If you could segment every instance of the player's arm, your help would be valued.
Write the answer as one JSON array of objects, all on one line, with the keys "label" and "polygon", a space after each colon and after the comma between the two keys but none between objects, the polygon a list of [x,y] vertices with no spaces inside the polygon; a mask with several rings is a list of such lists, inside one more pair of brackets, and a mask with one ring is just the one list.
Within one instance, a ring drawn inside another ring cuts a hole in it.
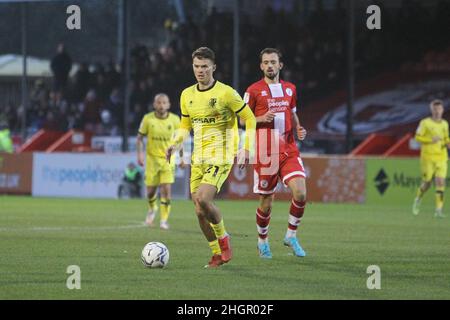
[{"label": "player's arm", "polygon": [[170,163],[170,158],[174,151],[182,147],[182,144],[187,137],[189,136],[191,128],[192,128],[190,118],[188,115],[183,115],[182,113],[182,118],[181,120],[179,129],[177,130],[173,139],[171,140],[170,145],[166,152],[166,158]]},{"label": "player's arm", "polygon": [[256,123],[256,119],[254,114],[251,108],[251,106],[255,107],[255,100],[251,98],[251,97],[248,91],[245,94],[243,100],[240,96],[235,90],[228,91],[229,107],[239,118],[241,123],[245,125],[245,132],[244,145],[242,149],[238,151],[237,160],[240,169],[243,169],[250,159],[250,153],[254,152],[255,139]]},{"label": "player's arm", "polygon": [[137,152],[137,161],[140,166],[144,165],[145,158],[145,154],[144,149],[145,149],[143,140],[148,131],[147,130],[147,124],[145,120],[146,118],[144,117],[141,122],[138,131],[136,148]]},{"label": "player's arm", "polygon": [[427,131],[425,123],[422,121],[421,121],[416,131],[415,138],[415,140],[422,144],[430,144],[439,141],[436,137],[429,137],[431,136],[427,135]]},{"label": "player's arm", "polygon": [[240,119],[245,125],[245,137],[243,149],[239,150],[237,161],[240,169],[243,169],[247,163],[249,163],[250,159],[250,155],[253,155],[255,142],[256,119],[252,111],[248,105],[245,105],[241,111],[237,112]]},{"label": "player's arm", "polygon": [[138,132],[137,139],[137,143],[136,147],[137,151],[137,161],[140,166],[143,166],[144,164],[145,158],[144,147],[144,143],[143,141],[144,137],[145,136],[139,133]]},{"label": "player's arm", "polygon": [[[244,101],[250,108],[253,113],[255,113],[256,103],[256,99],[252,91],[253,90],[248,89],[247,90],[244,95]],[[272,122],[275,116],[273,112],[269,110],[269,111],[264,114],[265,115],[255,117],[256,123],[268,123]],[[245,126],[245,121],[244,119],[240,117],[239,119],[239,123],[241,126]]]},{"label": "player's arm", "polygon": [[181,119],[180,125],[175,134],[175,135],[171,141],[169,147],[166,151],[166,159],[169,163],[171,156],[175,150],[180,148],[185,139],[189,136],[192,125],[190,117],[186,107],[184,103],[184,97],[183,92],[180,98]]},{"label": "player's arm", "polygon": [[296,112],[296,108],[292,108],[294,109],[291,109],[292,123],[296,124],[295,125],[295,129],[297,136],[299,140],[303,141],[306,137],[307,132],[305,128],[301,126],[298,116]]},{"label": "player's arm", "polygon": [[449,127],[447,122],[446,126],[445,135],[445,141],[444,143],[446,144],[447,148],[450,148],[450,140]]},{"label": "player's arm", "polygon": [[253,150],[255,137],[256,123],[256,119],[253,113],[250,108],[246,105],[245,105],[242,110],[241,110],[237,113],[240,119],[245,125],[245,133],[246,131],[245,138],[244,149],[248,151]]},{"label": "player's arm", "polygon": [[179,155],[180,159],[179,167],[183,169],[186,168],[186,163],[184,161],[184,151],[183,146],[182,144],[179,151]]}]

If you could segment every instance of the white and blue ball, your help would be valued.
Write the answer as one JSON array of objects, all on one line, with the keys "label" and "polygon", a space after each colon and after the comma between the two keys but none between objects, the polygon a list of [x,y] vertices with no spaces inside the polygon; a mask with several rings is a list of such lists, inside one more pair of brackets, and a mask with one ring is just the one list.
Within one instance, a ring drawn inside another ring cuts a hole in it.
[{"label": "white and blue ball", "polygon": [[167,247],[163,243],[157,242],[150,242],[145,245],[142,251],[141,256],[142,263],[147,267],[152,268],[164,268],[168,264],[169,258],[169,251]]}]

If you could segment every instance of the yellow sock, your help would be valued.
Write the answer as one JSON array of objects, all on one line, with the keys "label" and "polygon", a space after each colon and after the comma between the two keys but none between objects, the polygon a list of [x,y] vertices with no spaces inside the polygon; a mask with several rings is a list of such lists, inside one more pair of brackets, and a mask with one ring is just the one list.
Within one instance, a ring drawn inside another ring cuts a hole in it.
[{"label": "yellow sock", "polygon": [[217,238],[218,239],[223,238],[226,233],[226,231],[224,225],[223,218],[218,224],[214,224],[210,223],[211,227],[212,227]]},{"label": "yellow sock", "polygon": [[169,217],[170,213],[171,206],[170,203],[170,199],[165,198],[161,198],[160,201],[161,210],[160,212],[161,216],[160,217],[161,221],[167,221]]},{"label": "yellow sock", "polygon": [[219,245],[218,240],[214,240],[214,241],[209,242],[209,247],[210,247],[213,254],[213,255],[217,254],[221,254],[220,246]]},{"label": "yellow sock", "polygon": [[148,206],[150,212],[150,210],[152,211],[156,211],[157,209],[157,198],[156,193],[152,198],[148,198]]},{"label": "yellow sock", "polygon": [[442,210],[444,203],[444,188],[440,187],[437,187],[436,190],[436,209],[438,210]]}]

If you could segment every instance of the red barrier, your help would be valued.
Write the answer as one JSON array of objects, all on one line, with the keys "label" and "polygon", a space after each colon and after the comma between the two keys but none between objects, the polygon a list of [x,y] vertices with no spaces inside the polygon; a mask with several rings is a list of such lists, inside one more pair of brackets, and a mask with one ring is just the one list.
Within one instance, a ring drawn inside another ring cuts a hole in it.
[{"label": "red barrier", "polygon": [[353,150],[350,154],[351,156],[372,155],[381,155],[385,153],[396,141],[396,137],[388,135],[377,134],[373,133],[375,134],[371,134]]}]

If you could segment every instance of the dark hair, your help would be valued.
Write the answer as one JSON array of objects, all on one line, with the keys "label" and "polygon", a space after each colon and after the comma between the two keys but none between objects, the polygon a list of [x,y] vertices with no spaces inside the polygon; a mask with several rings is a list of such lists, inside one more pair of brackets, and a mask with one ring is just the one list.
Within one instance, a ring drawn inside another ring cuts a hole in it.
[{"label": "dark hair", "polygon": [[430,106],[441,105],[443,106],[444,105],[443,101],[439,99],[434,99],[436,100],[431,101]]},{"label": "dark hair", "polygon": [[197,49],[192,53],[192,58],[193,60],[196,56],[199,59],[208,59],[215,63],[215,55],[214,51],[207,47],[201,47]]},{"label": "dark hair", "polygon": [[270,54],[275,53],[277,54],[280,61],[281,63],[282,57],[281,51],[275,48],[264,48],[260,53],[260,60],[262,63],[262,58],[264,54]]}]

